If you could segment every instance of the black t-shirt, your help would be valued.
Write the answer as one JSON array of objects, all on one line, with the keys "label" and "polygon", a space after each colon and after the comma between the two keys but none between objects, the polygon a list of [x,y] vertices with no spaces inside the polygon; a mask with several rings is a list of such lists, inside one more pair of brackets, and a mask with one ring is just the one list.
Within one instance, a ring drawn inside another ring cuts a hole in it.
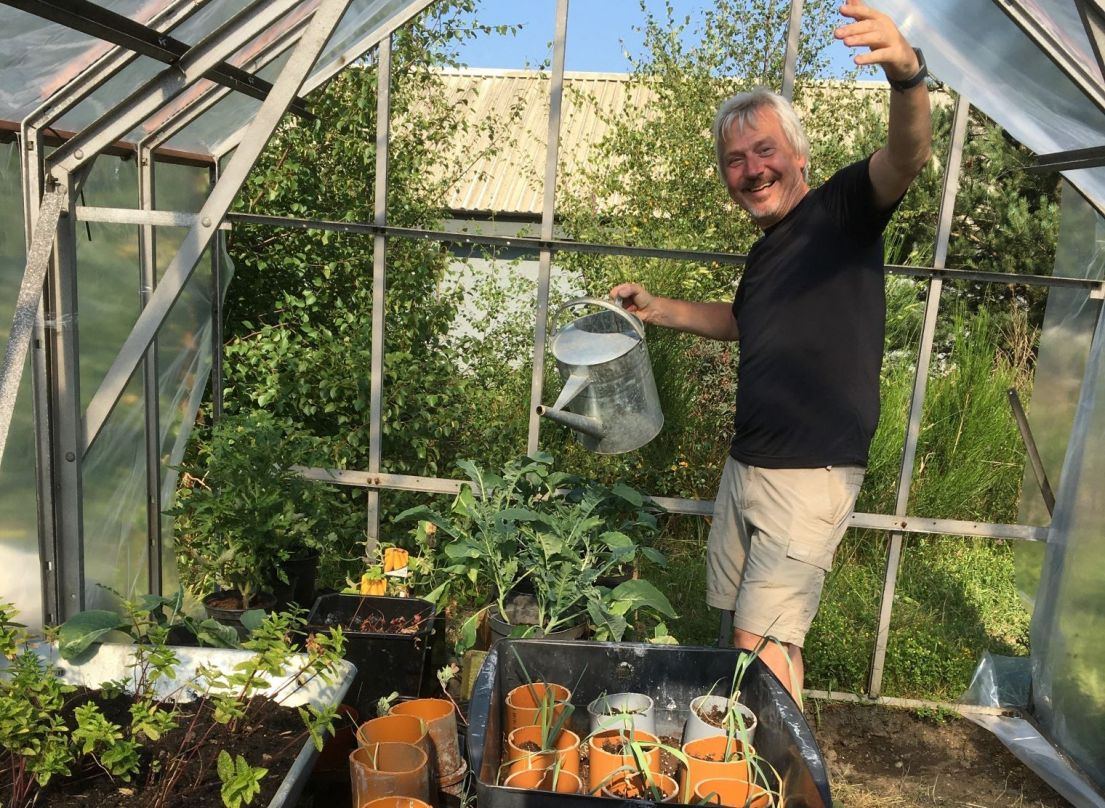
[{"label": "black t-shirt", "polygon": [[885,326],[884,259],[882,233],[897,205],[878,211],[869,177],[868,158],[839,170],[824,185],[812,190],[779,223],[767,229],[751,250],[732,305],[741,340],[735,422],[730,454],[740,462],[770,468],[802,468],[841,464],[865,464],[879,415],[879,382]]}]

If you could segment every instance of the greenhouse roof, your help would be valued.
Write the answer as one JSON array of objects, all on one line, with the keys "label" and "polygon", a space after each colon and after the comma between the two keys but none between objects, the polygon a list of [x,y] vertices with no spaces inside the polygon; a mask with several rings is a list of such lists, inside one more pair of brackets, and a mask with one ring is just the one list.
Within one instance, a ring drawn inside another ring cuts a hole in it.
[{"label": "greenhouse roof", "polygon": [[[265,80],[275,77],[318,0],[276,0],[260,3],[237,0],[105,0],[101,3],[6,0],[0,14],[7,45],[0,59],[0,126],[13,131],[35,111],[51,113],[50,127],[59,133],[80,132],[161,72],[175,58],[240,13],[256,17],[255,33],[225,61],[218,77],[201,79],[171,100],[123,139],[127,143],[161,137],[163,146],[205,160],[231,150],[260,104]],[[1105,93],[1098,44],[1105,26],[1101,0],[1005,0],[989,3],[972,0],[881,0],[872,3],[900,21],[904,33],[924,50],[933,75],[964,96],[1040,156],[1105,147]],[[303,86],[304,95],[371,49],[382,38],[430,4],[430,0],[354,0]],[[61,91],[105,66],[113,48],[102,36],[133,49],[123,65],[84,99],[57,115]],[[1063,164],[1067,178],[1100,208],[1105,200],[1105,168],[1087,167],[1100,155],[1095,151]]]}]

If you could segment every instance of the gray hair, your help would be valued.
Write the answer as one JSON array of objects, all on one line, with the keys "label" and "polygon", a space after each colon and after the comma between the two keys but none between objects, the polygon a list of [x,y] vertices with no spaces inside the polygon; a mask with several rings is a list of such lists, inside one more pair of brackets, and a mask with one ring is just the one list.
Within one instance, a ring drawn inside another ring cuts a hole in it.
[{"label": "gray hair", "polygon": [[803,174],[808,181],[810,146],[802,125],[791,103],[785,98],[763,87],[756,87],[751,91],[737,94],[728,98],[720,105],[713,124],[713,133],[720,175],[724,181],[725,169],[724,155],[725,147],[725,135],[734,123],[742,130],[754,120],[761,109],[768,108],[775,112],[785,137],[795,152],[807,160]]}]

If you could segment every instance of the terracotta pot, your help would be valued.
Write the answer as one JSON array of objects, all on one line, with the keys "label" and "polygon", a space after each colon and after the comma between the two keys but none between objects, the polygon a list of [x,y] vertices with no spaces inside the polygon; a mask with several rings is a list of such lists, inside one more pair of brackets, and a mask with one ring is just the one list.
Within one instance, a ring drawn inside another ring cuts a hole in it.
[{"label": "terracotta pot", "polygon": [[702,718],[701,712],[708,713],[712,710],[719,709],[723,712],[731,708],[740,713],[740,723],[734,729],[737,738],[750,744],[753,742],[757,719],[754,712],[747,706],[738,702],[731,703],[727,696],[713,695],[703,695],[692,700],[682,739],[684,744],[694,740],[712,735],[727,735],[727,728],[715,726]]},{"label": "terracotta pot", "polygon": [[338,706],[338,717],[332,735],[325,740],[323,748],[314,766],[313,773],[318,774],[326,774],[332,772],[337,772],[344,776],[348,763],[348,758],[355,745],[355,729],[358,721],[359,715],[356,709],[350,705],[342,704]]},{"label": "terracotta pot", "polygon": [[388,796],[370,800],[361,804],[354,808],[432,808],[429,804],[421,800],[407,797]]},{"label": "terracotta pot", "polygon": [[603,695],[591,702],[588,706],[591,733],[601,732],[607,729],[637,729],[656,735],[654,712],[654,703],[652,698],[642,693],[617,693]]},{"label": "terracotta pot", "polygon": [[389,742],[407,743],[421,748],[433,762],[434,754],[426,724],[422,719],[412,715],[387,715],[362,723],[356,732],[356,741],[359,746],[368,746],[374,743]]},{"label": "terracotta pot", "polygon": [[581,789],[581,782],[578,775],[561,770],[555,773],[551,770],[542,770],[530,769],[517,772],[509,776],[504,782],[505,787],[556,792],[554,793],[577,794]]},{"label": "terracotta pot", "polygon": [[454,705],[449,700],[426,698],[402,702],[392,706],[389,715],[405,715],[420,718],[426,725],[436,763],[436,769],[438,776],[438,787],[444,790],[454,787],[462,779],[467,767],[459,752],[456,716]]},{"label": "terracotta pot", "polygon": [[694,794],[695,802],[739,808],[767,808],[772,805],[772,794],[761,787],[742,780],[716,779],[708,779],[700,782],[696,787]]},{"label": "terracotta pot", "polygon": [[660,803],[677,803],[679,788],[675,779],[659,772],[655,772],[647,783],[640,774],[626,774],[618,775],[602,789],[602,796],[625,799],[642,800],[650,802],[656,802],[653,798],[653,788],[658,789],[661,795]]},{"label": "terracotta pot", "polygon": [[544,720],[550,724],[558,720],[571,698],[571,692],[561,685],[555,684],[535,683],[522,685],[511,690],[506,697],[504,715],[504,730],[507,734],[521,726],[540,724],[542,720],[541,712],[548,713],[548,702],[545,694],[551,689],[553,695],[552,714]]},{"label": "terracotta pot", "polygon": [[431,782],[428,758],[422,750],[411,744],[388,742],[355,749],[349,756],[350,773],[354,805],[359,806],[379,797],[390,796],[413,797],[428,802],[431,798]]},{"label": "terracotta pot", "polygon": [[549,769],[559,760],[561,770],[578,775],[580,768],[580,737],[570,730],[562,729],[552,745],[553,750],[536,752],[527,750],[523,745],[529,743],[541,746],[541,727],[536,725],[516,728],[507,738],[507,757],[510,764],[507,771],[507,775],[527,769]]},{"label": "terracotta pot", "polygon": [[682,749],[687,758],[687,765],[681,772],[681,795],[685,803],[693,793],[696,787],[703,780],[722,779],[750,781],[749,755],[754,754],[751,747],[742,744],[739,740],[720,735],[699,739],[683,744]]},{"label": "terracotta pot", "polygon": [[[588,737],[588,747],[589,769],[588,788],[591,793],[596,792],[613,780],[617,770],[638,770],[638,764],[631,750],[621,748],[629,742],[638,742],[646,745],[643,750],[643,757],[649,771],[658,773],[660,769],[660,758],[659,739],[654,735],[638,730],[627,731],[617,730],[608,730]],[[622,751],[616,752],[607,751],[602,747],[612,742]]]}]

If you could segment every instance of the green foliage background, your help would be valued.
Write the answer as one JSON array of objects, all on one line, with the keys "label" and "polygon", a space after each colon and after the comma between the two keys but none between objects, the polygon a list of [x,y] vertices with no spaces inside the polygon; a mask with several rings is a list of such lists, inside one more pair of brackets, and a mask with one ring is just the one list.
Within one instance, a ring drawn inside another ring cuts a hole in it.
[{"label": "green foliage background", "polygon": [[[788,3],[784,0],[718,0],[693,36],[679,35],[691,24],[667,13],[645,16],[645,52],[629,78],[654,94],[647,110],[607,110],[609,132],[588,163],[562,172],[557,220],[569,238],[608,243],[745,253],[758,234],[728,200],[718,180],[708,128],[720,99],[755,84],[780,85]],[[237,272],[227,309],[227,402],[231,408],[264,407],[320,437],[335,468],[367,468],[372,298],[372,241],[361,236],[239,227],[233,241]],[[533,296],[532,282],[480,283],[467,289],[446,280],[453,257],[435,243],[394,238],[388,241],[382,456],[385,471],[454,477],[456,460],[470,456],[493,468],[525,447],[533,312],[503,318],[464,336],[450,330],[462,299],[495,312],[512,296]],[[1013,522],[1024,459],[1004,395],[1009,386],[1028,392],[1044,296],[1023,287],[947,283],[909,501],[912,515]],[[884,685],[887,694],[946,698],[959,695],[981,651],[1027,652],[1027,616],[1015,599],[1010,547],[993,541],[909,537],[901,570]],[[437,228],[445,214],[439,202],[472,165],[474,143],[505,143],[518,109],[473,123],[444,92],[435,67],[455,63],[455,44],[469,37],[508,33],[471,26],[468,1],[432,10],[396,37],[388,216],[394,226]],[[545,426],[541,443],[566,469],[610,483],[620,480],[654,494],[712,499],[728,441],[738,347],[651,329],[647,339],[667,418],[662,435],[639,452],[610,458],[586,454],[563,428]],[[377,72],[368,64],[344,71],[311,103],[318,120],[288,123],[273,140],[240,197],[239,211],[354,221],[373,220]],[[947,265],[984,270],[1048,273],[1052,264],[1058,212],[1055,180],[1018,171],[1029,155],[990,122],[973,113]],[[862,691],[865,686],[882,588],[887,536],[852,530],[845,540],[807,647],[807,686]],[[813,184],[881,144],[885,114],[846,84],[828,91],[815,82],[835,19],[836,3],[807,1],[795,96],[811,137]],[[892,274],[888,279],[887,351],[883,374],[883,413],[859,510],[893,513],[926,285]],[[616,280],[639,279],[657,293],[693,299],[729,299],[739,278],[739,266],[561,253],[554,270],[575,289],[602,296]],[[682,618],[668,626],[684,642],[713,643],[717,619],[702,605],[705,520],[673,515],[665,520],[660,541],[673,563],[662,584]],[[952,106],[936,103],[934,158],[911,188],[887,235],[889,263],[930,263]],[[344,489],[329,573],[335,581],[358,568],[365,494]],[[389,492],[382,497],[385,531],[391,514],[432,497]],[[560,384],[550,367],[544,396],[554,398]]]}]

